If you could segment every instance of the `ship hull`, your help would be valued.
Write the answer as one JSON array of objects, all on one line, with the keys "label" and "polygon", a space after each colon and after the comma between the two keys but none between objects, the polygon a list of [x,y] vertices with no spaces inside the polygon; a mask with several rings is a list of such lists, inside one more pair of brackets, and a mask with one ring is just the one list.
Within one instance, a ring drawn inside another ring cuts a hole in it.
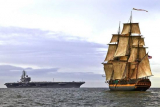
[{"label": "ship hull", "polygon": [[81,85],[85,83],[86,82],[30,82],[28,83],[5,83],[4,86],[5,84],[7,88],[80,88]]},{"label": "ship hull", "polygon": [[109,89],[112,91],[145,91],[150,88],[151,84],[150,80],[148,79],[136,79],[138,80],[135,79],[133,80],[126,81],[128,80],[117,81],[119,82],[117,83],[113,81],[110,81],[109,85]]}]

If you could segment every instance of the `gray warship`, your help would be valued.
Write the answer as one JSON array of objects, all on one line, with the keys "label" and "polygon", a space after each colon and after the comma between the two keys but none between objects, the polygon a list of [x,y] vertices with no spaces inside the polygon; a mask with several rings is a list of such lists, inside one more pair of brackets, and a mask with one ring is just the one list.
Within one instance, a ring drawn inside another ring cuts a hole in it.
[{"label": "gray warship", "polygon": [[22,75],[20,81],[20,82],[7,83],[3,84],[6,85],[7,88],[80,88],[81,85],[85,83],[86,82],[73,82],[75,81],[71,82],[31,82],[31,76],[30,78],[27,74],[26,76],[26,71],[23,70]]}]

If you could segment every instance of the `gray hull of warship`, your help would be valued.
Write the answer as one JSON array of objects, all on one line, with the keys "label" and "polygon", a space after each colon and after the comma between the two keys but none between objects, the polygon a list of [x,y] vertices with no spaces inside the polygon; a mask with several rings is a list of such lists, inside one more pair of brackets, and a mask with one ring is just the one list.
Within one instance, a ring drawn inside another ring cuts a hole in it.
[{"label": "gray hull of warship", "polygon": [[85,83],[86,82],[73,82],[75,81],[71,82],[29,82],[31,81],[31,77],[28,77],[28,74],[27,76],[25,71],[23,71],[22,74],[20,81],[20,82],[7,83],[3,84],[6,85],[7,88],[80,88],[81,85]]}]

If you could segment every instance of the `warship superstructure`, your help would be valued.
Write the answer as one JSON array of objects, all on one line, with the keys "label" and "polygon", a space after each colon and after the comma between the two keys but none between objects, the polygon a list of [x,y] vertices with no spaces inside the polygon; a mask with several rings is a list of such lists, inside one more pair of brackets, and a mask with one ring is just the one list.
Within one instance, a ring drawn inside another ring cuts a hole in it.
[{"label": "warship superstructure", "polygon": [[119,25],[119,30],[117,34],[113,34],[110,43],[107,45],[109,45],[107,54],[105,59],[103,63],[102,64],[104,65],[104,69],[106,77],[106,81],[109,85],[109,89],[113,91],[145,91],[150,88],[151,84],[151,82],[149,79],[150,76],[152,76],[152,73],[150,68],[149,59],[152,57],[147,54],[145,45],[144,38],[141,34],[139,26],[139,23],[132,23],[132,12],[131,14],[130,21],[129,23],[125,23],[124,22],[122,31],[120,34],[120,27]]},{"label": "warship superstructure", "polygon": [[7,83],[3,84],[6,85],[7,88],[80,88],[81,85],[85,83],[86,82],[73,82],[75,81],[71,82],[31,82],[31,77],[28,77],[28,74],[27,76],[25,71],[23,71],[22,74],[20,81],[20,82]]}]

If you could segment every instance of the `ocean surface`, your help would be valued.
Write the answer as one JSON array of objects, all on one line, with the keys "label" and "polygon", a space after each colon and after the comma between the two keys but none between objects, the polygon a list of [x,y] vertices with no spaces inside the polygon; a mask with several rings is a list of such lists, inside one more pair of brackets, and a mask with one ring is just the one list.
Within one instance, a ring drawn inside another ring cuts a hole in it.
[{"label": "ocean surface", "polygon": [[109,91],[109,89],[105,88],[83,88],[75,89],[77,88],[67,89],[62,89],[54,88],[56,89],[46,88],[42,88],[38,89],[34,88],[32,89],[28,88],[24,89],[13,89],[1,88],[0,91],[0,107],[160,107],[160,88],[152,88],[144,92],[139,91],[135,92],[131,91]]}]

